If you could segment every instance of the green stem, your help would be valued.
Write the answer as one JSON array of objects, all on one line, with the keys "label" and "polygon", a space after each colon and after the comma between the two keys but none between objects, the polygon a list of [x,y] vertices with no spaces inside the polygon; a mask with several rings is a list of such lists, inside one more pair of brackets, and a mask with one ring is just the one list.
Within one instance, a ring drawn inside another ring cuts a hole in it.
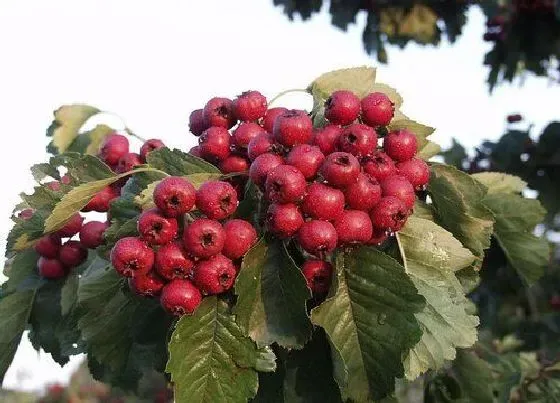
[{"label": "green stem", "polygon": [[298,88],[294,89],[290,89],[283,91],[278,94],[273,98],[269,101],[268,105],[269,107],[276,101],[281,97],[287,94],[291,93],[295,93],[297,92],[309,94],[309,92],[305,89],[301,89]]}]

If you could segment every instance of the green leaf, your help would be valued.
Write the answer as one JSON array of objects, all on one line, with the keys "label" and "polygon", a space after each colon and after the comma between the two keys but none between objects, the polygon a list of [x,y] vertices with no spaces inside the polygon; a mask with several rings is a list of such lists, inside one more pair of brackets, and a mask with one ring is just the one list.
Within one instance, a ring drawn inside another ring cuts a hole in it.
[{"label": "green leaf", "polygon": [[72,273],[66,278],[63,286],[61,290],[60,302],[62,315],[67,315],[72,309],[77,301],[79,282],[78,273]]},{"label": "green leaf", "polygon": [[419,157],[425,160],[429,160],[432,157],[438,155],[441,151],[441,146],[431,141],[427,141],[427,142],[418,152],[418,157]]},{"label": "green leaf", "polygon": [[432,206],[422,201],[417,199],[415,202],[414,209],[413,208],[414,214],[413,212],[414,217],[421,218],[433,221],[434,219]]},{"label": "green leaf", "polygon": [[48,147],[48,151],[54,154],[64,153],[72,143],[78,135],[81,128],[87,120],[101,111],[97,108],[88,105],[80,104],[75,104],[71,105],[63,105],[54,112],[54,119],[47,131],[47,135],[53,138]]},{"label": "green leaf", "polygon": [[279,240],[269,244],[262,240],[245,255],[235,286],[235,291],[238,296],[237,304],[234,310],[240,328],[260,346],[268,345],[274,342],[286,348],[302,348],[310,336],[311,332],[311,325],[306,310],[306,302],[311,296],[304,277],[287,252],[283,244]]},{"label": "green leaf", "polygon": [[113,177],[114,173],[109,166],[108,166],[97,157],[90,155],[85,155],[73,152],[66,152],[66,153],[52,157],[51,156],[50,163],[51,165],[57,167],[62,166],[67,168],[69,175],[78,183],[90,182]]},{"label": "green leaf", "polygon": [[503,173],[493,172],[483,172],[470,175],[489,189],[487,190],[488,194],[503,193],[509,193],[518,194],[527,188],[527,183],[520,178],[516,176]]},{"label": "green leaf", "polygon": [[166,370],[175,384],[175,397],[176,401],[201,402],[244,402],[256,395],[258,384],[256,370],[272,371],[275,369],[274,354],[268,349],[258,349],[251,340],[243,335],[233,316],[229,312],[227,304],[214,296],[205,298],[192,316],[184,316],[179,320],[169,343],[169,359]]},{"label": "green leaf", "polygon": [[173,176],[182,176],[197,173],[214,173],[219,174],[220,170],[215,166],[207,162],[202,159],[183,152],[177,149],[170,150],[169,148],[165,147],[152,151],[147,157],[147,163],[152,167],[165,172]]},{"label": "green leaf", "polygon": [[349,90],[353,92],[360,98],[365,96],[374,90],[376,71],[374,68],[366,67],[359,67],[357,68],[351,68],[336,70],[323,74],[312,82],[307,89],[314,97],[325,100],[336,90]]},{"label": "green leaf", "polygon": [[457,352],[457,357],[453,363],[452,370],[460,386],[462,398],[465,402],[490,403],[494,403],[494,398],[492,390],[493,378],[491,369],[485,361],[479,358],[473,353],[466,350],[459,349]]},{"label": "green leaf", "polygon": [[72,143],[68,148],[67,151],[72,152],[77,152],[82,154],[97,155],[99,151],[101,144],[108,135],[114,133],[114,128],[101,124],[89,131],[82,133],[76,137]]},{"label": "green leaf", "polygon": [[40,163],[32,166],[31,171],[35,180],[38,182],[42,181],[46,177],[51,177],[56,180],[60,180],[60,175],[57,168],[48,163]]},{"label": "green leaf", "polygon": [[39,255],[32,249],[27,249],[17,254],[11,259],[6,262],[6,267],[4,273],[10,279],[3,284],[2,285],[2,293],[7,294],[12,293],[24,289],[25,282],[31,277],[37,274],[36,266]]},{"label": "green leaf", "polygon": [[395,379],[404,375],[402,358],[420,339],[421,331],[414,314],[423,310],[424,301],[405,272],[404,268],[394,259],[372,247],[362,247],[345,255],[340,254],[337,259],[337,283],[334,294],[318,307],[312,310],[312,322],[325,329],[334,348],[340,355],[348,375],[347,385],[340,385],[344,400],[349,398],[359,402],[382,399],[392,393],[395,387]]}]

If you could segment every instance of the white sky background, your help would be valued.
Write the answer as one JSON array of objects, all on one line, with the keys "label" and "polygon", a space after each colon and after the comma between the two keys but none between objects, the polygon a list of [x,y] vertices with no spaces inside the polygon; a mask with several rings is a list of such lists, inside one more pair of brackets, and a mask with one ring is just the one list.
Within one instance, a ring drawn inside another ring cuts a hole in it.
[{"label": "white sky background", "polygon": [[[4,254],[5,238],[11,226],[9,217],[21,190],[30,190],[33,184],[29,166],[47,159],[45,131],[52,119],[52,110],[65,103],[87,103],[119,114],[129,127],[145,138],[159,137],[168,145],[188,150],[196,141],[186,130],[189,112],[201,106],[212,96],[234,96],[246,89],[257,89],[270,97],[287,88],[305,88],[310,81],[323,72],[342,67],[377,64],[363,50],[361,39],[365,16],[361,14],[357,23],[346,34],[330,25],[330,16],[325,10],[307,23],[290,23],[279,7],[273,7],[272,0],[168,0],[162,1],[116,0],[0,0],[0,127],[3,144],[0,150],[3,192],[0,201],[0,254]],[[389,48],[390,65],[378,67],[378,80],[397,88],[405,100],[404,111],[410,117],[437,128],[434,140],[447,147],[454,136],[467,146],[475,146],[484,138],[496,139],[504,132],[506,114],[519,111],[539,129],[549,121],[560,118],[557,111],[560,87],[549,87],[548,80],[529,78],[522,89],[508,85],[498,88],[490,98],[485,83],[488,69],[482,68],[483,55],[490,45],[481,41],[484,30],[484,17],[478,9],[472,9],[465,32],[455,45],[427,49],[410,44],[404,52]],[[66,379],[73,368],[60,369],[45,353],[38,355],[25,340],[5,378],[4,387],[36,390],[46,383]],[[290,97],[290,106],[306,107],[299,97]],[[21,378],[22,371],[28,372],[28,378]]]}]

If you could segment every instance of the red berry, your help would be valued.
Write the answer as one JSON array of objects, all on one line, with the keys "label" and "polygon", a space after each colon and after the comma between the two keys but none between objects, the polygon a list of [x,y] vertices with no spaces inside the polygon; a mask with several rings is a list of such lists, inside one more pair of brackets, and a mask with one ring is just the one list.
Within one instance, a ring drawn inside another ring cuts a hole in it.
[{"label": "red berry", "polygon": [[341,213],[343,212],[345,203],[344,194],[339,190],[323,184],[317,183],[312,183],[307,186],[307,191],[302,204],[302,209],[305,214],[312,218],[320,220],[336,220]]},{"label": "red berry", "polygon": [[86,247],[93,250],[104,243],[104,233],[109,226],[107,222],[94,221],[90,221],[83,225],[79,233],[80,242]]},{"label": "red berry", "polygon": [[267,177],[270,171],[278,166],[283,164],[283,158],[277,155],[269,153],[264,153],[266,154],[259,155],[253,162],[250,167],[249,172],[249,176],[252,182],[259,186],[264,186]]},{"label": "red berry", "polygon": [[204,113],[202,109],[197,109],[192,111],[189,118],[189,128],[192,134],[196,136],[200,136],[209,126],[207,122],[204,117]]},{"label": "red berry", "polygon": [[100,148],[99,154],[100,158],[108,164],[108,165],[113,166],[117,164],[120,158],[129,152],[129,141],[125,136],[114,133],[107,136],[103,142]]},{"label": "red berry", "polygon": [[54,234],[46,235],[41,238],[35,243],[34,248],[37,253],[43,257],[53,259],[57,257],[61,246],[61,241],[60,236]]},{"label": "red berry", "polygon": [[248,171],[249,167],[249,161],[245,158],[239,155],[231,155],[220,163],[220,169],[222,173],[227,174],[231,173],[244,172]]},{"label": "red berry", "polygon": [[371,93],[361,100],[362,118],[363,122],[369,126],[375,127],[378,126],[385,126],[389,124],[394,115],[394,105],[387,95],[380,92]]},{"label": "red berry", "polygon": [[231,152],[231,136],[226,128],[213,126],[204,131],[202,135],[199,138],[200,151],[203,157],[207,159],[215,159],[220,161],[223,160],[229,156]]},{"label": "red berry", "polygon": [[404,203],[407,208],[412,209],[415,203],[416,197],[413,186],[407,179],[402,176],[398,175],[393,175],[380,182],[383,197],[389,196],[393,196],[398,198]]},{"label": "red berry", "polygon": [[171,176],[164,179],[156,186],[153,195],[154,202],[158,208],[162,211],[165,216],[170,217],[177,217],[190,211],[194,207],[196,196],[196,191],[194,187],[190,182],[183,178],[175,176]]},{"label": "red berry", "polygon": [[67,185],[69,185],[72,181],[72,177],[68,174],[66,174],[61,177],[61,183]]},{"label": "red berry", "polygon": [[37,266],[38,270],[40,276],[49,279],[58,279],[64,277],[66,274],[63,264],[59,260],[55,259],[49,259],[44,257],[40,257],[37,262]]},{"label": "red berry", "polygon": [[164,217],[158,209],[151,209],[143,212],[138,219],[138,231],[142,239],[151,245],[163,245],[171,241],[176,237],[178,230],[178,224],[176,219]]},{"label": "red berry", "polygon": [[370,157],[365,161],[364,166],[364,171],[368,174],[380,181],[388,177],[393,175],[397,173],[396,167],[394,162],[388,155],[381,151],[377,151]]},{"label": "red berry", "polygon": [[223,226],[225,233],[225,242],[222,254],[228,258],[234,260],[238,259],[244,256],[247,251],[257,242],[257,233],[254,227],[247,221],[239,219],[233,219],[226,222]]},{"label": "red berry", "polygon": [[386,232],[395,232],[400,230],[404,225],[408,217],[409,210],[401,200],[393,196],[386,197],[383,197],[375,207],[371,211],[370,216],[374,230]]},{"label": "red berry", "polygon": [[320,170],[323,177],[329,184],[336,187],[343,188],[355,182],[360,171],[360,165],[358,160],[351,154],[343,152],[336,152],[327,156]]},{"label": "red berry", "polygon": [[307,179],[313,178],[317,173],[325,158],[319,147],[306,144],[294,146],[288,155],[286,160],[287,164],[291,165],[297,168],[304,176]]},{"label": "red berry", "polygon": [[225,232],[219,222],[214,220],[201,218],[196,220],[186,227],[183,236],[183,243],[188,253],[195,257],[202,258],[207,258],[221,252],[224,246],[225,238]]},{"label": "red berry", "polygon": [[273,128],[273,133],[276,140],[281,144],[287,147],[292,147],[298,144],[304,144],[309,143],[313,135],[313,124],[311,119],[305,111],[297,110],[288,110],[276,118]]},{"label": "red berry", "polygon": [[149,153],[155,150],[165,147],[165,144],[159,139],[149,139],[141,146],[140,150],[140,154],[142,161],[146,161],[146,158]]},{"label": "red berry", "polygon": [[311,259],[306,261],[305,262],[302,267],[302,272],[309,288],[314,294],[319,295],[328,293],[330,287],[333,269],[332,265],[330,263],[320,260]]},{"label": "red berry", "polygon": [[357,182],[348,186],[345,190],[345,199],[347,204],[350,209],[356,210],[369,211],[378,203],[381,197],[381,188],[377,180],[369,175],[364,173],[360,173]]},{"label": "red berry", "polygon": [[325,118],[333,124],[342,125],[348,125],[358,118],[360,111],[360,100],[353,92],[345,90],[339,90],[332,93],[330,97],[325,102]]},{"label": "red berry", "polygon": [[236,117],[243,121],[253,121],[262,118],[267,111],[267,99],[259,91],[245,91],[233,101],[233,110]]},{"label": "red berry", "polygon": [[306,180],[302,173],[296,168],[290,165],[279,165],[270,171],[267,177],[265,184],[266,194],[269,201],[275,203],[291,203],[300,201],[305,193],[306,187]]},{"label": "red berry", "polygon": [[560,295],[552,295],[549,300],[549,304],[552,310],[556,311],[560,311]]},{"label": "red berry", "polygon": [[45,183],[45,185],[48,189],[53,191],[56,192],[60,191],[61,187],[61,183],[58,181],[52,181]]},{"label": "red berry", "polygon": [[226,218],[235,212],[238,202],[237,193],[230,183],[222,181],[208,181],[201,186],[196,193],[196,205],[199,210],[209,218],[219,220]]},{"label": "red berry", "polygon": [[189,150],[189,154],[190,154],[196,157],[201,158],[202,158],[202,154],[200,146],[196,145],[198,146],[194,146]]},{"label": "red berry", "polygon": [[324,253],[328,253],[335,249],[337,242],[337,233],[335,228],[330,222],[322,220],[310,220],[312,221],[305,222],[298,231],[298,239],[302,248],[310,254],[318,256]]},{"label": "red berry", "polygon": [[251,140],[260,134],[266,132],[261,126],[255,123],[251,122],[242,122],[233,132],[233,142],[237,147],[242,148],[247,148]]},{"label": "red berry", "polygon": [[507,122],[510,123],[515,123],[519,122],[524,119],[523,118],[522,115],[518,114],[507,115]]},{"label": "red berry", "polygon": [[415,189],[419,190],[423,189],[428,182],[430,177],[430,169],[424,160],[416,158],[409,159],[411,160],[398,163],[397,166],[398,173],[404,177],[412,184]]},{"label": "red berry", "polygon": [[106,212],[110,209],[110,205],[113,200],[119,197],[119,193],[117,189],[113,186],[107,186],[100,191],[96,193],[93,197],[82,209],[83,212],[88,212],[92,211],[101,212]]},{"label": "red berry", "polygon": [[145,274],[151,270],[154,262],[154,251],[143,241],[139,238],[135,237],[126,237],[118,240],[112,249],[110,255],[111,264],[119,274],[125,277],[131,277],[134,275]]},{"label": "red berry", "polygon": [[375,153],[377,146],[377,134],[374,129],[368,126],[360,124],[352,124],[343,130],[339,140],[340,150],[351,154],[357,157],[365,157]]},{"label": "red berry", "polygon": [[341,216],[335,221],[334,226],[336,230],[339,244],[343,245],[355,243],[366,243],[372,236],[373,229],[370,217],[368,215],[365,211],[355,210],[345,210]]},{"label": "red berry", "polygon": [[56,234],[63,238],[67,237],[71,237],[76,234],[81,230],[82,224],[84,219],[79,213],[75,213],[66,223],[63,227],[56,232]]},{"label": "red berry", "polygon": [[303,217],[297,205],[290,203],[286,204],[271,204],[267,211],[266,221],[268,230],[280,238],[288,238],[296,234],[296,233],[304,223]]},{"label": "red berry", "polygon": [[268,109],[263,119],[262,125],[265,130],[270,133],[272,133],[273,129],[274,123],[277,117],[281,115],[289,109],[282,107],[275,107],[277,108],[272,108]]},{"label": "red berry", "polygon": [[86,260],[88,254],[87,249],[78,241],[70,240],[65,242],[60,249],[58,257],[60,261],[65,267],[70,268],[78,266]]},{"label": "red berry", "polygon": [[369,241],[365,242],[367,243],[365,244],[378,246],[382,244],[388,239],[388,235],[387,234],[384,230],[374,229],[373,234]]},{"label": "red berry", "polygon": [[155,273],[151,270],[149,273],[136,275],[128,280],[129,285],[130,289],[138,295],[146,297],[153,297],[159,295],[161,291],[165,285],[165,281]]},{"label": "red berry", "polygon": [[158,274],[165,279],[172,280],[175,278],[187,278],[191,276],[194,263],[188,256],[186,251],[180,242],[175,241],[162,246],[157,251],[155,257],[155,268]]},{"label": "red berry", "polygon": [[26,208],[19,212],[17,216],[21,219],[24,220],[28,220],[32,218],[34,213],[34,210],[30,208]]},{"label": "red berry", "polygon": [[411,159],[417,153],[417,139],[413,132],[406,129],[396,130],[389,133],[384,140],[384,149],[386,154],[394,160],[401,162]]},{"label": "red berry", "polygon": [[215,97],[215,98],[210,99],[203,109],[203,116],[205,121],[209,127],[216,126],[228,129],[232,127],[236,124],[237,120],[234,115],[233,110],[233,103],[230,99],[226,98]]},{"label": "red berry", "polygon": [[313,138],[313,144],[317,146],[325,156],[337,151],[338,142],[343,129],[341,127],[333,125],[328,125],[324,127],[315,131]]},{"label": "red berry", "polygon": [[194,270],[193,281],[196,286],[200,289],[203,294],[208,295],[218,294],[226,291],[232,287],[235,280],[236,273],[236,269],[232,261],[221,254],[219,254],[209,258],[209,259],[200,261],[196,266]]},{"label": "red berry", "polygon": [[247,152],[250,159],[255,160],[259,156],[266,153],[271,153],[276,151],[279,147],[275,142],[274,136],[269,133],[260,133],[252,139],[250,141],[248,144]]},{"label": "red berry", "polygon": [[163,308],[168,312],[176,316],[181,316],[187,314],[192,314],[200,304],[202,299],[202,296],[199,290],[189,280],[181,279],[174,279],[171,282],[164,286],[161,292],[160,301]]},{"label": "red berry", "polygon": [[143,163],[140,155],[136,153],[127,153],[120,157],[116,169],[116,173],[122,173],[126,172],[131,171],[134,167]]}]

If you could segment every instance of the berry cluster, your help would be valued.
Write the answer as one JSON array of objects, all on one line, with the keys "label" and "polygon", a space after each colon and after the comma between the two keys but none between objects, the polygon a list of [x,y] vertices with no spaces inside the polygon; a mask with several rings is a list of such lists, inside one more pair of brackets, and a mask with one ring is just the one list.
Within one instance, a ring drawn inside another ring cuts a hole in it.
[{"label": "berry cluster", "polygon": [[[231,216],[236,210],[238,203],[237,193],[231,184],[221,181],[210,181],[203,184],[197,191],[187,179],[172,176],[164,179],[154,188],[153,197],[156,208],[144,211],[138,219],[139,237],[125,237],[116,242],[111,252],[111,263],[119,274],[129,279],[130,288],[141,296],[159,296],[163,308],[177,316],[194,312],[203,296],[224,293],[232,287],[238,270],[238,261],[257,241],[257,232],[249,222],[238,219],[230,219],[224,223],[220,222]],[[191,211],[196,205],[197,218]]]}]

